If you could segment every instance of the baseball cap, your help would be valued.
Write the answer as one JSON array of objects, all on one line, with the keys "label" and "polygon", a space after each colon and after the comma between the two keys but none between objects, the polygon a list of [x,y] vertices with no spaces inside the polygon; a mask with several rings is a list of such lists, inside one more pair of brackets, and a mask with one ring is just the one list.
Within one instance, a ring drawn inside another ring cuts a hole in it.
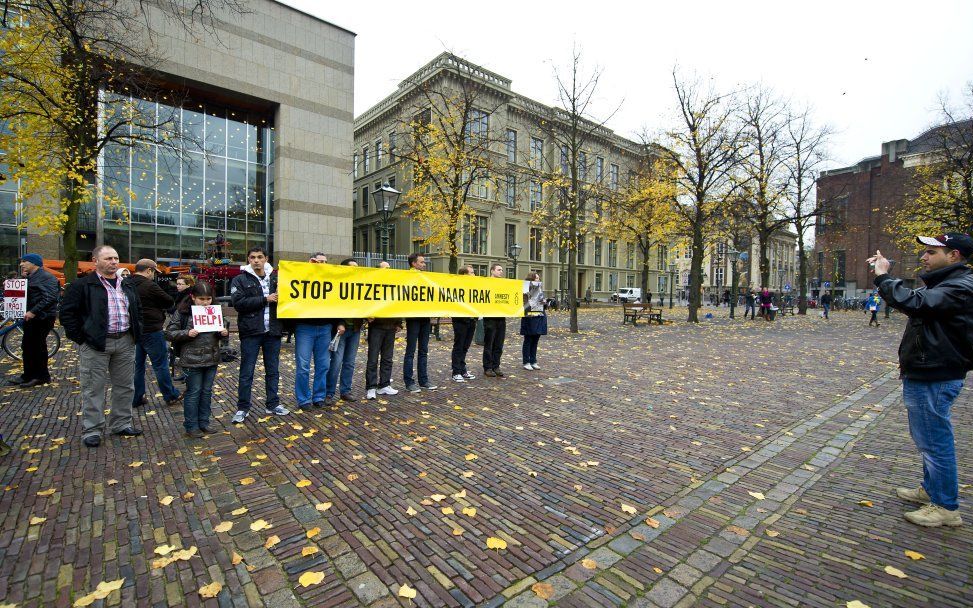
[{"label": "baseball cap", "polygon": [[950,232],[936,237],[918,236],[915,239],[921,244],[934,247],[944,247],[949,250],[957,250],[965,257],[970,257],[973,253],[973,238],[966,234],[955,232]]}]

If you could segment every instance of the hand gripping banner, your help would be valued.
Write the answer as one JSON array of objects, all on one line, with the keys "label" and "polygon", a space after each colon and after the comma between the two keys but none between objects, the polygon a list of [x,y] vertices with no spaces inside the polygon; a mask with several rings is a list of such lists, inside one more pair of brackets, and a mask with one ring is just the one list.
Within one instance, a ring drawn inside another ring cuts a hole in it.
[{"label": "hand gripping banner", "polygon": [[437,317],[520,317],[524,314],[523,281],[428,272],[281,261],[279,265],[277,316],[281,318],[299,319],[304,318]]}]

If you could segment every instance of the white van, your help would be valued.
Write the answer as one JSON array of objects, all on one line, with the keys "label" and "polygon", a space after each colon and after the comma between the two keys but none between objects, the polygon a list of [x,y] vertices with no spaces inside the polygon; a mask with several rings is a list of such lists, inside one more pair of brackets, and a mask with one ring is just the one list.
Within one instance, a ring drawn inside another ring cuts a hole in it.
[{"label": "white van", "polygon": [[612,294],[612,300],[618,302],[627,303],[641,301],[642,296],[642,292],[641,288],[627,287],[621,287],[616,293]]}]

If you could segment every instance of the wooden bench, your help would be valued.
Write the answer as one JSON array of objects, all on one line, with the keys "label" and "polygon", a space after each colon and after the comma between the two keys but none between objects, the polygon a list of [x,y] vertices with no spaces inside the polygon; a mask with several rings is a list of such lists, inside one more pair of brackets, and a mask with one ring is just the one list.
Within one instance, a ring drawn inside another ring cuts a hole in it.
[{"label": "wooden bench", "polygon": [[452,325],[452,319],[449,317],[434,317],[429,320],[431,320],[432,330],[435,337],[437,341],[441,341],[440,328],[443,325]]},{"label": "wooden bench", "polygon": [[783,304],[780,308],[779,313],[781,316],[785,316],[789,314],[796,317],[795,308],[795,304]]},{"label": "wooden bench", "polygon": [[638,319],[642,318],[646,319],[649,324],[654,321],[660,325],[663,325],[663,310],[660,308],[652,308],[650,304],[644,304],[636,302],[634,303],[622,303],[623,313],[623,325],[629,321],[632,321],[633,326],[637,324]]}]

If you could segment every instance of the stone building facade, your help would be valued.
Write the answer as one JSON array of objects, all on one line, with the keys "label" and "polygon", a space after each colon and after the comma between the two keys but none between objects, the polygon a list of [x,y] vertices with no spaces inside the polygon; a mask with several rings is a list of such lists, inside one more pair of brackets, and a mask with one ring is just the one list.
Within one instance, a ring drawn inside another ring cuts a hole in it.
[{"label": "stone building facade", "polygon": [[[274,0],[252,0],[246,13],[218,15],[212,30],[198,29],[191,33],[163,16],[152,2],[145,4],[161,62],[155,67],[159,78],[181,92],[178,108],[163,100],[130,100],[159,113],[174,114],[180,128],[194,130],[204,149],[171,151],[147,145],[143,150],[107,149],[99,165],[98,191],[108,183],[133,192],[124,214],[99,202],[82,210],[78,242],[82,260],[96,243],[112,244],[125,262],[148,256],[165,262],[188,263],[206,259],[206,243],[221,233],[230,241],[232,261],[244,261],[247,246],[264,245],[276,259],[300,259],[317,250],[340,255],[351,253],[352,211],[347,194],[352,186],[353,89],[355,34]],[[53,259],[62,257],[61,239],[18,228],[24,218],[24,202],[0,192],[0,261],[6,268],[28,249]],[[109,90],[105,103],[125,98]]]}]

